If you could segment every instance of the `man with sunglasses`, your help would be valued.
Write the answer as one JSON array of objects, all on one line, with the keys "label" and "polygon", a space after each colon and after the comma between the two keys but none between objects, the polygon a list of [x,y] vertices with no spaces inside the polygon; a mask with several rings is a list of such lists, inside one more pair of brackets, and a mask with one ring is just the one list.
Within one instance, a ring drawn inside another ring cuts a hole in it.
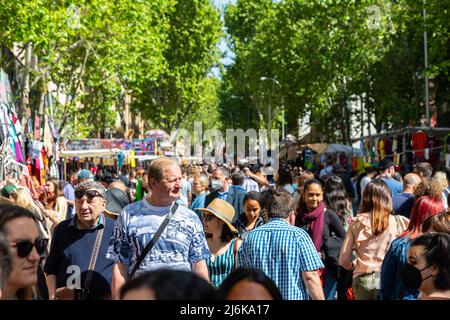
[{"label": "man with sunglasses", "polygon": [[[148,184],[151,190],[151,195],[142,200],[126,206],[117,218],[107,255],[107,257],[115,261],[113,272],[112,287],[113,297],[118,299],[120,289],[129,277],[144,249],[151,240],[165,219],[171,211],[173,204],[181,198],[182,180],[182,174],[179,165],[171,159],[162,157],[151,162],[148,171]],[[156,243],[136,270],[136,274],[163,268],[192,271],[209,281],[208,272],[205,260],[209,258],[210,254],[201,222],[197,214],[180,204]]]},{"label": "man with sunglasses", "polygon": [[[44,267],[50,299],[87,299],[91,300],[109,298],[113,261],[105,258],[108,245],[114,226],[114,221],[104,215],[106,204],[104,187],[97,182],[86,181],[77,185],[75,189],[75,201],[76,215],[72,218],[61,222],[54,230],[51,248]],[[90,280],[86,281],[90,264],[93,264]]]}]

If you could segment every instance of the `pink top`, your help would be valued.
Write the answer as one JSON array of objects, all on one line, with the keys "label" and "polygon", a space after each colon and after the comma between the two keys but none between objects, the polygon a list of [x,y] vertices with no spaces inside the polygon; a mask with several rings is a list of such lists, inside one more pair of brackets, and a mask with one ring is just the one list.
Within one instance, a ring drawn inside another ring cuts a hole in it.
[{"label": "pink top", "polygon": [[341,250],[341,256],[350,256],[350,251],[354,250],[356,254],[355,268],[353,274],[354,277],[364,273],[380,272],[383,260],[389,248],[392,241],[405,229],[409,222],[408,218],[401,216],[396,216],[402,222],[397,225],[396,218],[392,215],[389,216],[389,225],[381,234],[373,235],[371,225],[371,213],[364,213],[356,216],[349,228]]}]

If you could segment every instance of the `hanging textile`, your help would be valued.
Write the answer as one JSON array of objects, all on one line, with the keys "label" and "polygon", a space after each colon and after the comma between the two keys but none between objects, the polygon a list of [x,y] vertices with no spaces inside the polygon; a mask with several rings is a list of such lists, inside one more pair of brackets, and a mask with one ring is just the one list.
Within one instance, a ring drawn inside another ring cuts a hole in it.
[{"label": "hanging textile", "polygon": [[375,137],[371,149],[373,150],[373,154],[372,159],[377,159],[377,161],[381,161],[380,160],[378,149],[379,143],[379,138]]},{"label": "hanging textile", "polygon": [[365,144],[365,142],[362,138],[360,141],[360,149],[362,152],[363,153],[363,157],[365,158],[367,154]]},{"label": "hanging textile", "polygon": [[119,152],[118,155],[118,166],[120,169],[123,165],[124,158],[124,154],[121,152]]},{"label": "hanging textile", "polygon": [[366,155],[365,160],[369,162],[372,160],[371,149],[371,139],[370,137],[365,140],[365,145]]},{"label": "hanging textile", "polygon": [[440,153],[440,149],[439,147],[441,142],[440,141],[436,135],[432,132],[430,132],[427,136],[427,147],[429,150],[429,162],[434,168],[438,165]]},{"label": "hanging textile", "polygon": [[34,133],[34,139],[40,141],[41,139],[41,127],[40,118],[37,114],[35,117],[34,126],[35,124]]},{"label": "hanging textile", "polygon": [[135,168],[136,167],[135,154],[134,150],[130,150],[129,152],[129,156],[131,160],[131,164],[130,162],[131,168]]},{"label": "hanging textile", "polygon": [[402,152],[398,152],[398,145],[399,141],[398,136],[395,136],[392,140],[392,149],[393,159],[394,165],[398,166],[400,163],[400,153]]},{"label": "hanging textile", "polygon": [[44,135],[43,139],[45,151],[46,151],[46,155],[47,157],[51,157],[53,154],[53,145],[54,143],[53,138],[48,121],[47,115],[46,117],[45,115],[44,126]]},{"label": "hanging textile", "polygon": [[412,149],[413,147],[415,157],[417,162],[423,161],[425,155],[424,150],[426,147],[426,143],[427,137],[426,133],[420,130],[421,131],[416,132],[412,134]]},{"label": "hanging textile", "polygon": [[393,148],[393,139],[389,138],[391,137],[387,137],[384,139],[385,149],[386,157],[390,160],[392,161],[394,157]]},{"label": "hanging textile", "polygon": [[386,155],[385,146],[385,140],[381,138],[380,138],[378,142],[378,151],[380,158],[380,160],[384,159]]}]

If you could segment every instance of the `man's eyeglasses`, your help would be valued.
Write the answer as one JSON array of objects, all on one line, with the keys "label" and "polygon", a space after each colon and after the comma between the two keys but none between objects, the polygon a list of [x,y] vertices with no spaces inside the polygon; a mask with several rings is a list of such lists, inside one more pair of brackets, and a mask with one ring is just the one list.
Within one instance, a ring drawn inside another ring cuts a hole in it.
[{"label": "man's eyeglasses", "polygon": [[170,180],[166,179],[167,180],[161,180],[164,182],[170,183],[174,183],[178,182],[180,183],[182,182],[182,178],[180,177],[178,178],[174,178]]},{"label": "man's eyeglasses", "polygon": [[101,197],[102,197],[101,193],[95,190],[77,190],[79,191],[75,191],[75,197],[79,200],[81,200],[86,194],[88,201],[93,201],[94,198],[98,196]]},{"label": "man's eyeglasses", "polygon": [[202,214],[203,220],[208,222],[212,220],[215,216],[212,214],[206,214],[204,213]]},{"label": "man's eyeglasses", "polygon": [[45,252],[48,244],[47,239],[36,239],[34,243],[29,240],[21,240],[14,242],[16,243],[11,244],[12,247],[16,247],[17,249],[17,255],[21,258],[25,258],[29,256],[32,251],[33,247],[35,247],[38,254],[42,256]]}]

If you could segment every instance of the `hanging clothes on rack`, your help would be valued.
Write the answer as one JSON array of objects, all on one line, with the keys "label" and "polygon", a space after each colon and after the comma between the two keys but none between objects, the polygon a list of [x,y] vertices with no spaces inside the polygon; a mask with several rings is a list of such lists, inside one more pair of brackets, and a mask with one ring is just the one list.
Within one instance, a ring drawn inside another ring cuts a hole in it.
[{"label": "hanging clothes on rack", "polygon": [[393,139],[390,137],[386,137],[384,140],[385,149],[386,157],[387,158],[392,161],[393,161],[393,156],[394,158],[393,151]]},{"label": "hanging clothes on rack", "polygon": [[394,165],[398,166],[400,163],[400,155],[398,151],[398,145],[399,139],[398,141],[398,136],[394,136],[392,139],[392,149],[393,159]]},{"label": "hanging clothes on rack", "polygon": [[54,143],[53,138],[50,131],[50,126],[49,128],[47,117],[44,124],[44,134],[43,138],[44,146],[46,154],[47,157],[51,157],[53,154],[53,145]]},{"label": "hanging clothes on rack", "polygon": [[384,159],[386,155],[385,144],[385,140],[384,138],[380,138],[378,141],[378,151],[380,158],[380,160]]},{"label": "hanging clothes on rack", "polygon": [[412,149],[413,147],[416,162],[421,162],[425,160],[425,152],[427,137],[426,133],[421,130],[418,131],[412,134]]},{"label": "hanging clothes on rack", "polygon": [[439,145],[440,147],[440,142],[437,136],[436,136],[432,131],[428,133],[427,138],[427,146],[426,144],[429,154],[429,163],[434,167],[438,166],[440,153]]}]

